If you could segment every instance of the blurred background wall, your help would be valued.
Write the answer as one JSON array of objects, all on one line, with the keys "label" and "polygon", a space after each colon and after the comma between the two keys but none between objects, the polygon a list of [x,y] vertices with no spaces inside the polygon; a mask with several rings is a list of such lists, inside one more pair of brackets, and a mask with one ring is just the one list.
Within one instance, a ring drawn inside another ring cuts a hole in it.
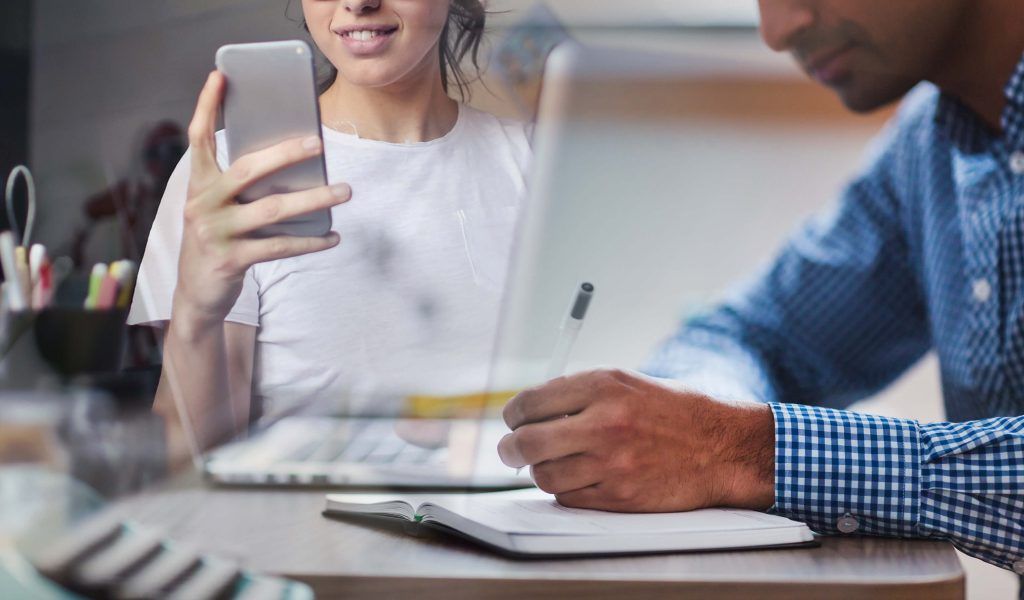
[{"label": "blurred background wall", "polygon": [[[24,22],[29,0],[5,0],[0,7],[0,64],[3,80],[25,80],[31,59],[31,118],[24,119],[24,106],[6,85],[0,92],[0,163],[29,152],[38,179],[41,203],[38,236],[58,252],[78,251],[85,262],[120,258],[126,251],[122,225],[103,214],[104,203],[116,205],[153,178],[143,157],[159,126],[186,125],[201,83],[212,66],[215,49],[223,44],[299,37],[298,6],[289,8],[287,0],[35,0],[31,22],[31,38],[11,23]],[[604,43],[651,47],[671,51],[693,48],[735,57],[758,66],[743,92],[751,98],[743,114],[732,120],[718,115],[698,131],[681,126],[667,106],[658,128],[649,129],[651,152],[670,153],[685,146],[700,145],[725,176],[734,180],[732,190],[750,200],[748,218],[757,218],[757,227],[744,227],[744,235],[755,235],[746,259],[729,267],[738,278],[761,263],[799,220],[828,203],[856,168],[865,145],[881,127],[886,115],[855,117],[847,114],[831,95],[809,82],[783,57],[772,55],[757,39],[754,0],[679,1],[554,0],[552,5],[582,39]],[[890,390],[860,407],[874,412],[930,420],[942,419],[936,365],[931,357]],[[1012,597],[1017,582],[1013,575],[968,559],[970,595],[975,598]],[[502,13],[491,19],[495,30],[517,19],[528,0],[494,0],[489,7]],[[650,308],[651,317],[669,333],[684,306],[670,298]],[[479,85],[473,103],[498,113],[513,112],[507,100]],[[651,339],[623,340],[624,366],[645,351]]]},{"label": "blurred background wall", "polygon": [[[29,89],[30,60],[31,56],[30,39],[30,0],[5,0],[0,6],[0,81],[5,82],[0,88],[0,173],[6,174],[14,165],[22,163],[28,159]],[[6,222],[6,216],[0,217]]]}]

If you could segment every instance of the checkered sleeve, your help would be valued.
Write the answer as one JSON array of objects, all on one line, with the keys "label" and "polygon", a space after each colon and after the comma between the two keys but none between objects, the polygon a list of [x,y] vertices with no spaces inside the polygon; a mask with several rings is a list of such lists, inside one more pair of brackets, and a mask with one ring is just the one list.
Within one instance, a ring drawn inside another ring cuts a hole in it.
[{"label": "checkered sleeve", "polygon": [[776,426],[776,502],[772,512],[805,522],[820,533],[946,539],[966,553],[1006,569],[1020,570],[1024,563],[1024,417],[923,425],[911,420],[882,417],[832,409],[772,403]]}]

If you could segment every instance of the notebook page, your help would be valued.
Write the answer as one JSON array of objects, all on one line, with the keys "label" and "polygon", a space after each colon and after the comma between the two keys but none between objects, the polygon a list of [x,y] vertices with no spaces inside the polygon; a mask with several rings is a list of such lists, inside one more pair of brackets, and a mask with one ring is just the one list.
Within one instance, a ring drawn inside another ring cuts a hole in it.
[{"label": "notebook page", "polygon": [[397,496],[393,494],[332,494],[327,496],[326,511],[331,512],[362,514],[397,515],[412,521],[416,515],[416,508],[431,497]]},{"label": "notebook page", "polygon": [[[703,533],[734,531],[750,531],[781,528],[804,528],[802,524],[784,518],[751,511],[735,509],[707,509],[684,513],[640,514],[628,514],[569,508],[559,505],[552,496],[537,490],[524,490],[512,492],[434,497],[429,503],[498,531],[523,535],[663,535],[682,532]],[[420,512],[431,512],[428,507]]]}]

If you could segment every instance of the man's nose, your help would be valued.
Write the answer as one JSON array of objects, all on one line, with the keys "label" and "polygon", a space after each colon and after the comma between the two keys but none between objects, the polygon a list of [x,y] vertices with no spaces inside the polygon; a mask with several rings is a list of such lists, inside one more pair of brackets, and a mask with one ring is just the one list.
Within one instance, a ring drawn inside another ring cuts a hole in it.
[{"label": "man's nose", "polygon": [[760,16],[761,22],[760,27],[761,35],[765,43],[773,50],[779,52],[790,50],[800,34],[814,23],[815,15],[809,4],[809,0],[759,0]]}]

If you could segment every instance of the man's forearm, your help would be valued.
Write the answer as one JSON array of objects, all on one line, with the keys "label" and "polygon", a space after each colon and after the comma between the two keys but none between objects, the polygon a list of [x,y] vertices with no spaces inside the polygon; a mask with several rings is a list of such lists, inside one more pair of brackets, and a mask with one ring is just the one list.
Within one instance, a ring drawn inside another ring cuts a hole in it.
[{"label": "man's forearm", "polygon": [[723,404],[722,445],[718,453],[720,461],[717,467],[725,473],[723,480],[727,486],[718,505],[757,510],[766,510],[774,504],[775,486],[775,426],[772,411],[767,405],[745,403]]}]

